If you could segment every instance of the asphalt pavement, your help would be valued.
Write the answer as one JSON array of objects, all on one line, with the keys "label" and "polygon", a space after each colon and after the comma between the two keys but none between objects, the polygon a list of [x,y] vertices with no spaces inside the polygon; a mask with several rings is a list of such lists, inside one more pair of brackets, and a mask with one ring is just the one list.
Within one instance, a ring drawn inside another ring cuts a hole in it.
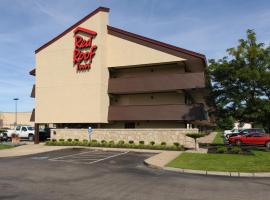
[{"label": "asphalt pavement", "polygon": [[187,174],[183,174],[150,168],[144,165],[143,161],[147,158],[154,155],[149,153],[121,152],[111,152],[93,151],[85,149],[65,149],[58,151],[50,152],[28,156],[9,158],[0,158],[0,200],[8,199],[31,200],[29,199],[50,200],[58,199],[73,200],[79,199],[108,200],[179,200],[185,199],[196,200],[204,200],[208,199],[213,200],[236,200],[245,199],[268,200],[270,195],[270,178],[243,178],[212,176],[207,176]]}]

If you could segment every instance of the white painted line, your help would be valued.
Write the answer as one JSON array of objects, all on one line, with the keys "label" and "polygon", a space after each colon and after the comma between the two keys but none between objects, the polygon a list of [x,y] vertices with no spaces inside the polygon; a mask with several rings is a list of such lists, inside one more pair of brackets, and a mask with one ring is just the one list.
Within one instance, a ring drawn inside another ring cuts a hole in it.
[{"label": "white painted line", "polygon": [[49,161],[58,162],[64,162],[68,163],[81,164],[88,164],[88,162],[81,162],[70,160],[51,160]]},{"label": "white painted line", "polygon": [[[50,159],[47,159],[51,161],[56,161],[72,163],[85,164],[93,164],[99,162],[115,157],[123,155],[128,153],[129,151],[117,154],[114,154],[117,152],[104,153],[106,152],[99,152],[96,155],[97,152],[89,151],[85,151],[87,152],[82,152],[80,153],[63,156]],[[88,162],[92,160],[95,160],[91,162]]]},{"label": "white painted line", "polygon": [[[83,157],[94,156],[100,157],[101,156],[108,156],[117,154],[118,153],[108,154],[110,153],[104,154],[94,154],[91,153],[87,154],[79,155],[79,157]],[[75,154],[75,156],[76,156],[76,155]],[[74,157],[74,156],[73,155],[73,157]]]},{"label": "white painted line", "polygon": [[67,159],[83,159],[92,158],[99,159],[114,155],[116,155],[115,153],[113,154],[98,154],[100,155],[91,154],[75,155],[70,156],[68,157],[64,157]]},{"label": "white painted line", "polygon": [[119,154],[114,155],[101,159],[88,163],[89,164],[91,164],[106,160],[111,158],[123,155],[129,153],[129,151],[126,151],[128,152],[124,152]]},{"label": "white painted line", "polygon": [[62,159],[64,160],[58,159],[60,160],[53,160],[56,161],[65,161],[70,162],[68,161],[73,162],[85,162],[83,163],[87,162],[88,164],[89,161],[93,161],[94,160],[94,161],[98,159],[79,159],[80,160],[72,159]]},{"label": "white painted line", "polygon": [[72,154],[64,156],[53,158],[48,160],[56,160],[60,158],[64,158],[77,155],[85,154],[90,152],[91,151],[87,151],[85,152],[78,153],[76,154]]},{"label": "white painted line", "polygon": [[99,160],[107,157],[102,157],[104,158],[81,158],[77,159],[73,158],[67,159],[59,159],[62,160],[68,160],[81,161],[94,160]]}]

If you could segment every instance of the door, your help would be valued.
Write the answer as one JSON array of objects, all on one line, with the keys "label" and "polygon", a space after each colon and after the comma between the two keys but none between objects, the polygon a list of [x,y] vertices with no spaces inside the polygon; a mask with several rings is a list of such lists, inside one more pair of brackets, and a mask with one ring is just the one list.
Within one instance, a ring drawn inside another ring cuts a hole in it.
[{"label": "door", "polygon": [[20,135],[21,130],[21,126],[17,126],[15,132],[17,135]]},{"label": "door", "polygon": [[264,134],[258,133],[254,133],[246,135],[245,141],[246,139],[246,144],[255,145],[256,145],[264,144]]},{"label": "door", "polygon": [[253,144],[258,145],[264,145],[265,143],[265,134],[261,133],[258,133],[254,135],[254,139]]},{"label": "door", "polygon": [[21,132],[19,136],[23,138],[29,137],[28,136],[28,131],[26,127],[22,127],[21,130]]}]

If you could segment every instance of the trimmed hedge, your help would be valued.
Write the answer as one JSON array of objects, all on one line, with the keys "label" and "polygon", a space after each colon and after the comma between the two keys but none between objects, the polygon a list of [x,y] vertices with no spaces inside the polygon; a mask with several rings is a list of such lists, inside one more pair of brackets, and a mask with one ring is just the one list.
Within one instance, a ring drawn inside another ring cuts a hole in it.
[{"label": "trimmed hedge", "polygon": [[140,144],[135,144],[132,140],[126,143],[122,140],[118,142],[111,141],[107,142],[108,141],[103,140],[100,142],[96,140],[88,141],[86,140],[80,141],[76,139],[72,140],[69,139],[65,141],[62,139],[57,141],[55,140],[48,141],[47,140],[46,145],[55,146],[82,146],[97,147],[101,147],[120,148],[124,148],[143,149],[164,150],[168,150],[181,151],[185,150],[184,146],[176,142],[174,145],[166,145],[165,141],[160,144],[155,144],[153,141],[149,143],[151,144],[146,145],[143,140],[138,143]]}]

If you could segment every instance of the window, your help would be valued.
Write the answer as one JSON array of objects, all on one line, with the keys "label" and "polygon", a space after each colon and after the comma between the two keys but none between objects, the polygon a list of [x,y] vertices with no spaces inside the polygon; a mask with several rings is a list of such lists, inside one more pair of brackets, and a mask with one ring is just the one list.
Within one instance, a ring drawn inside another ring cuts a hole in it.
[{"label": "window", "polygon": [[32,127],[27,127],[29,131],[30,130],[31,131],[35,129]]},{"label": "window", "polygon": [[253,135],[255,136],[253,137],[264,137],[266,135],[262,133],[257,133]]},{"label": "window", "polygon": [[22,131],[27,131],[27,128],[26,127],[22,127]]},{"label": "window", "polygon": [[125,128],[128,129],[136,128],[135,127],[135,123],[133,122],[126,122],[125,124]]},{"label": "window", "polygon": [[187,105],[192,104],[193,101],[192,100],[191,96],[187,94],[185,94],[185,104],[189,104]]},{"label": "window", "polygon": [[20,131],[21,127],[22,126],[17,126],[16,131]]}]

